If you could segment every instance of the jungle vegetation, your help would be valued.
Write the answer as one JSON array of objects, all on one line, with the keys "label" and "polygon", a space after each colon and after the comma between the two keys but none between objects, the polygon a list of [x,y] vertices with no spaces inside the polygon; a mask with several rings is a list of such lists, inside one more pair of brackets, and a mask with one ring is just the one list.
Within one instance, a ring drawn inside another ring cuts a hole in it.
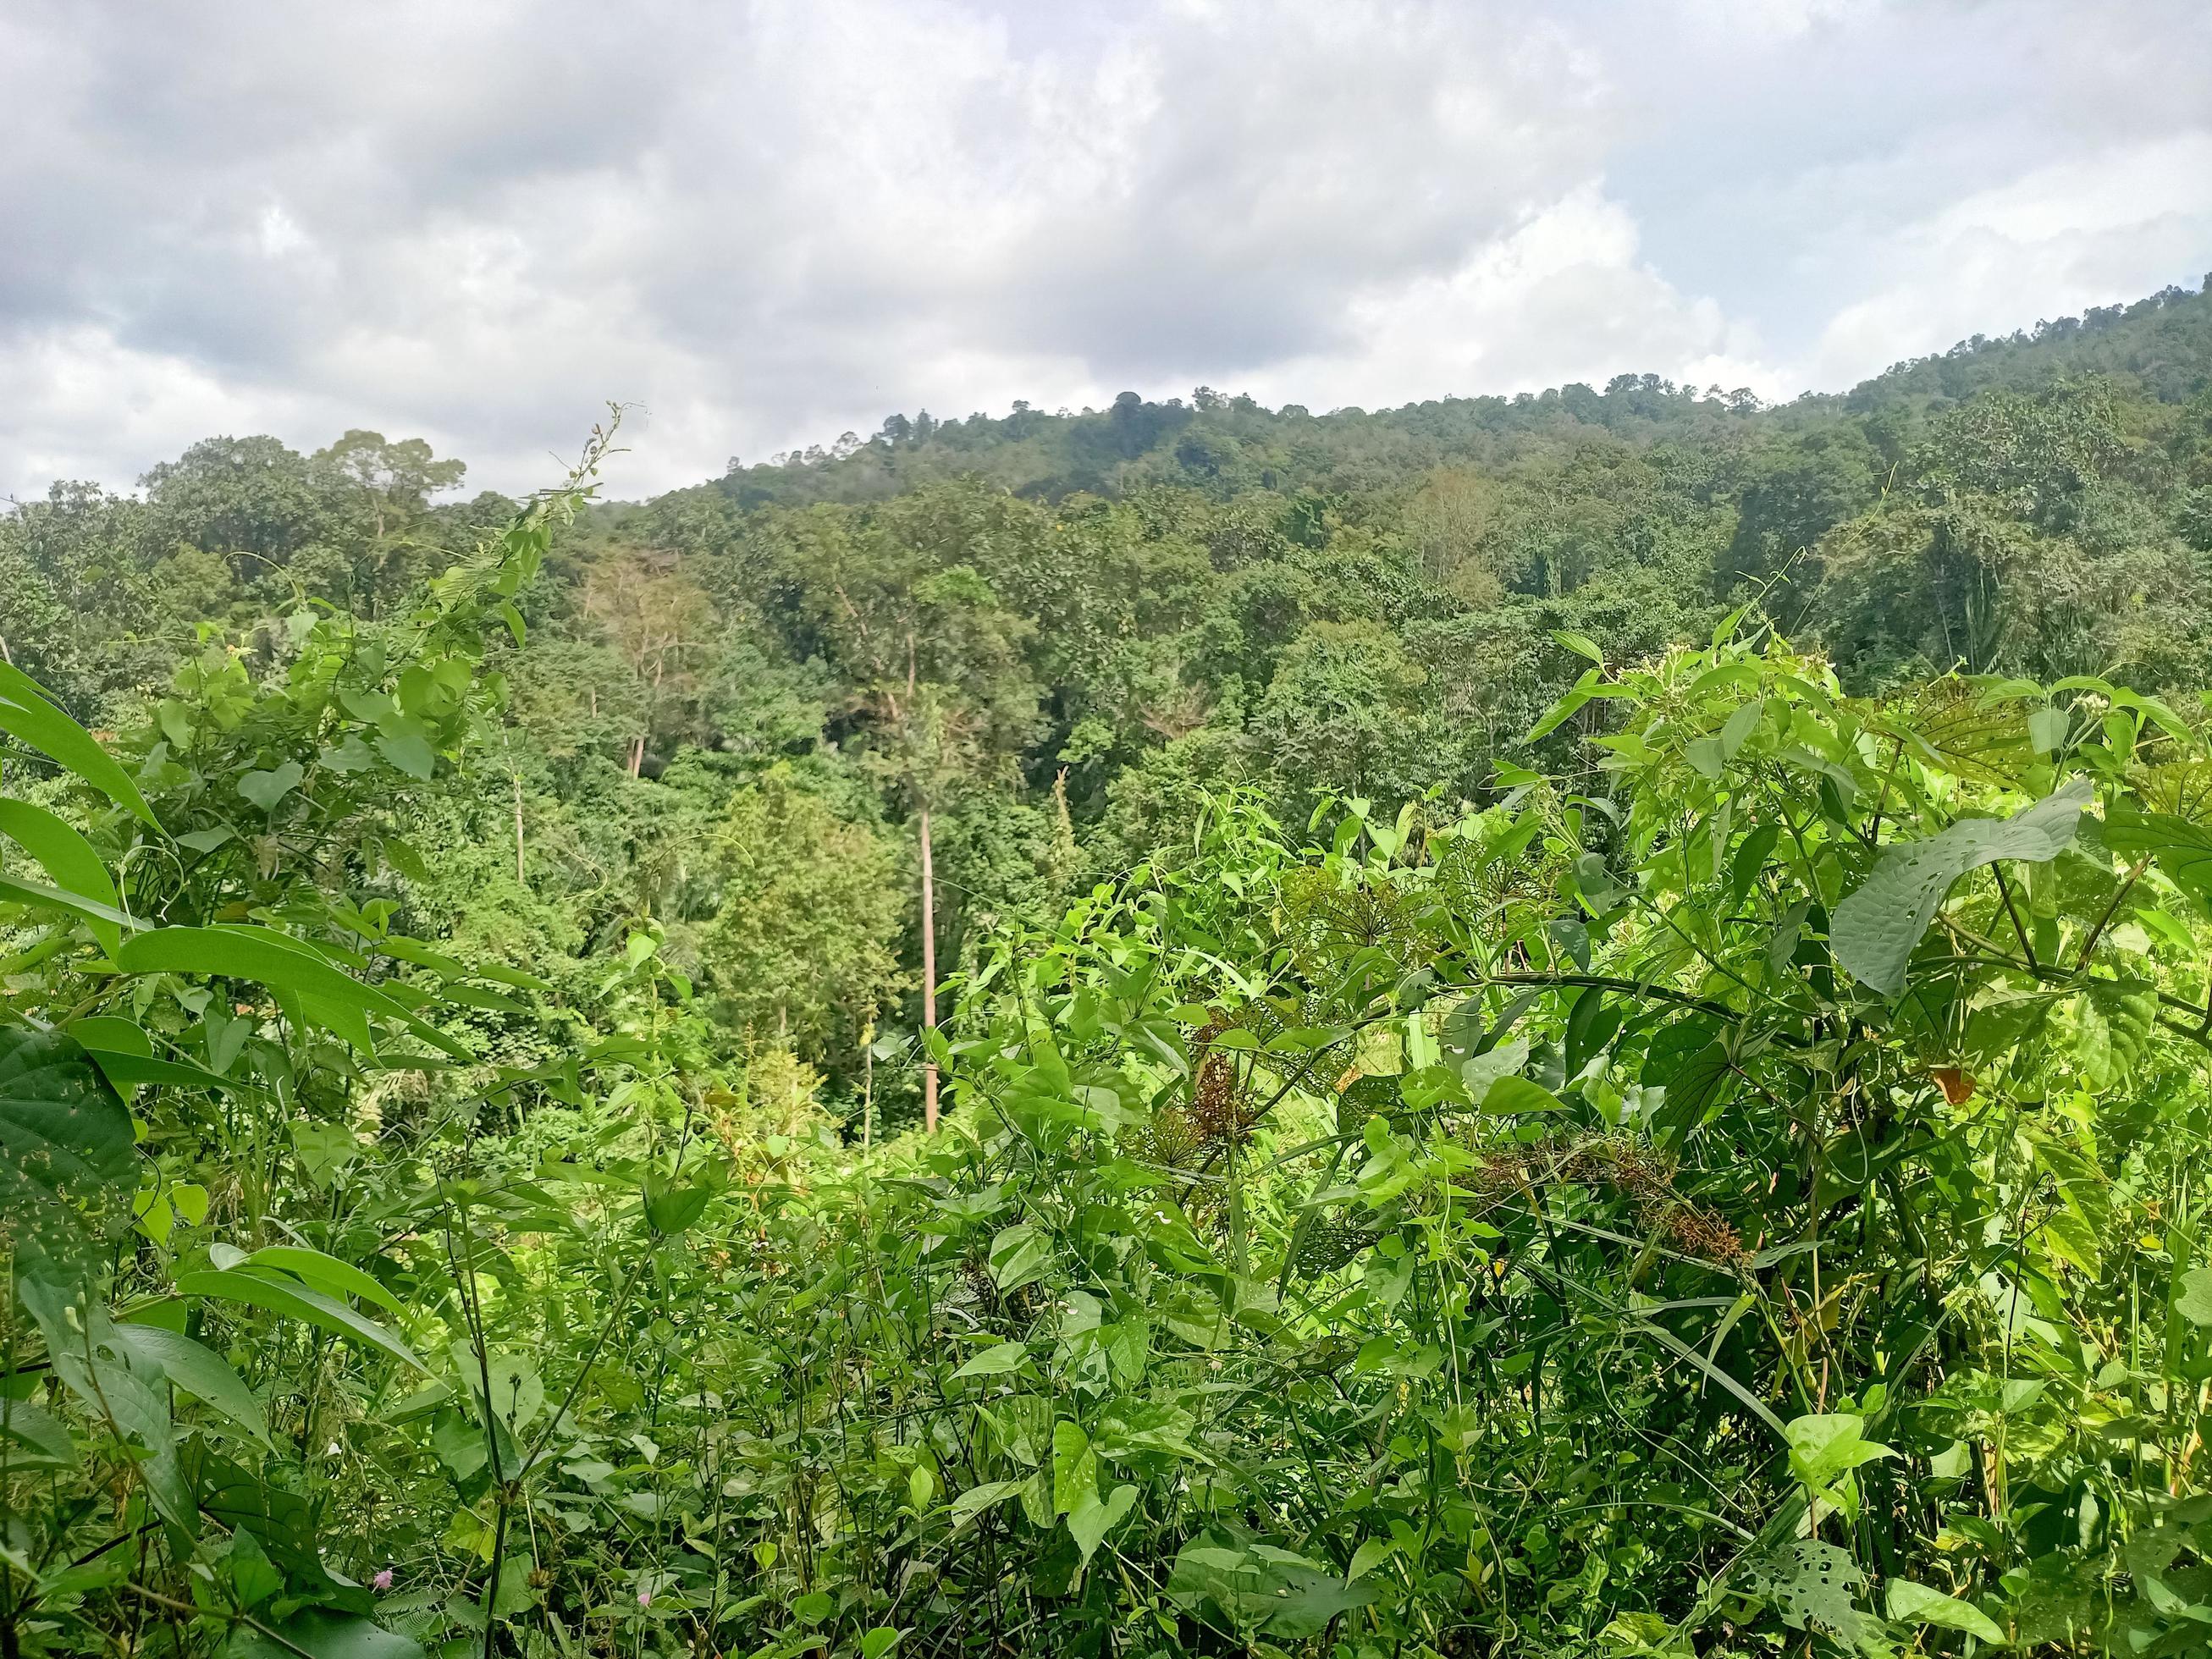
[{"label": "jungle vegetation", "polygon": [[1655,380],[1322,416],[1213,393],[1073,413],[908,418],[640,504],[599,500],[621,468],[618,416],[538,495],[468,495],[460,462],[366,430],[305,453],[266,436],[209,438],[123,493],[63,482],[0,522],[0,1653],[357,1659],[1031,1653],[1382,1656],[2199,1652],[2212,1638],[2212,1248],[2203,1239],[2212,1030],[2212,293],[2173,289],[1780,406]]}]

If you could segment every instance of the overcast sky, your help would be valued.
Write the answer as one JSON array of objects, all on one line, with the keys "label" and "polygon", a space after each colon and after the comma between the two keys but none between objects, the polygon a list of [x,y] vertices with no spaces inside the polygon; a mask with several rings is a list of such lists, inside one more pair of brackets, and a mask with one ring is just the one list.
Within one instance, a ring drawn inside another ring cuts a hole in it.
[{"label": "overcast sky", "polygon": [[941,416],[1218,388],[1322,408],[1526,389],[1636,370],[1780,396],[1846,386],[1898,358],[2202,277],[2212,265],[2212,4],[2204,0],[1621,0],[942,3],[939,0],[479,0],[352,4],[5,0],[0,40],[0,491],[30,494],[60,475],[121,486],[201,435],[265,431],[314,448],[351,425],[422,437],[471,462],[471,483],[519,489],[544,481],[610,398],[638,404],[612,493],[634,497],[924,407]]}]

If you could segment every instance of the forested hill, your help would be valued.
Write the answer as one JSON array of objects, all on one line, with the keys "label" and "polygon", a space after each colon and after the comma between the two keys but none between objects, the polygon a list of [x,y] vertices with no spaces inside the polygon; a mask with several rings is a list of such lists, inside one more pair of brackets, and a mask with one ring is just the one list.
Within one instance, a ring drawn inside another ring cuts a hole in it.
[{"label": "forested hill", "polygon": [[[1242,783],[1295,823],[1327,796],[1480,800],[1542,711],[1585,671],[1699,639],[1749,597],[1864,690],[1956,668],[2046,677],[2117,670],[2146,690],[2212,683],[2212,295],[2176,290],[1899,367],[1846,393],[1772,408],[1626,375],[1606,387],[1318,415],[1213,395],[1073,415],[893,418],[878,435],[589,517],[565,533],[520,605],[492,778],[441,770],[404,898],[416,925],[525,962],[586,963],[646,920],[701,987],[727,1054],[788,1060],[842,1116],[866,1084],[869,1036],[918,1023],[920,828],[931,826],[940,962],[961,967],[985,922],[1046,916],[1096,876],[1179,840],[1202,793]],[[265,437],[212,438],[149,471],[137,496],[65,483],[0,521],[0,635],[10,658],[88,723],[153,733],[176,675],[201,699],[221,676],[281,676],[318,606],[386,619],[513,504],[465,491],[463,466],[416,441],[356,431],[310,454]],[[1553,761],[1577,754],[1573,722],[1546,740]]]},{"label": "forested hill", "polygon": [[866,440],[848,431],[833,443],[731,468],[718,486],[744,506],[878,499],[927,480],[973,472],[1020,494],[1053,497],[1161,483],[1180,483],[1221,497],[1252,489],[1356,489],[1386,484],[1442,464],[1500,464],[1530,447],[1595,430],[1624,440],[1723,443],[1742,430],[1814,424],[1838,415],[1916,418],[1990,389],[2038,392],[2063,379],[2089,374],[2124,375],[2151,399],[2183,404],[2205,389],[2212,304],[2178,286],[2127,306],[2103,307],[1996,338],[1977,336],[1940,355],[1901,363],[1844,394],[1808,395],[1784,408],[1764,408],[1748,390],[1679,386],[1652,374],[1622,374],[1600,391],[1581,384],[1514,397],[1450,398],[1370,412],[1353,408],[1316,415],[1294,404],[1275,410],[1201,386],[1189,398],[1152,403],[1125,392],[1106,410],[1047,412],[1018,404],[1005,418],[894,415]]},{"label": "forested hill", "polygon": [[1646,383],[1322,418],[1215,400],[925,427],[629,507],[592,506],[619,436],[595,428],[573,473],[523,504],[465,493],[460,462],[367,430],[304,454],[268,436],[207,439],[121,494],[64,483],[0,524],[0,1659],[947,1659],[948,1655],[1595,1659],[2201,1655],[2212,1610],[2212,1245],[2203,1227],[2212,1115],[2212,296],[2177,293],[1773,410]]}]

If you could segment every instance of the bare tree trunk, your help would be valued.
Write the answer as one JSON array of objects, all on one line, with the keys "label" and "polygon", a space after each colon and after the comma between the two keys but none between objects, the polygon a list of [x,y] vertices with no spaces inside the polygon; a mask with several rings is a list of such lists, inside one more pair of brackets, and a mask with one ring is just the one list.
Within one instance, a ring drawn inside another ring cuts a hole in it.
[{"label": "bare tree trunk", "polygon": [[872,1054],[874,1038],[874,1023],[872,1018],[866,1024],[862,1032],[863,1063],[863,1141],[864,1153],[872,1148]]},{"label": "bare tree trunk", "polygon": [[527,886],[525,862],[525,831],[523,799],[518,772],[510,772],[513,787],[515,849],[515,872],[518,886]]},{"label": "bare tree trunk", "polygon": [[[921,883],[923,1018],[925,1044],[937,1028],[933,854],[929,810],[925,806],[919,812]],[[935,1134],[939,1121],[939,1072],[933,1053],[925,1047],[924,1104],[926,1133]]]}]

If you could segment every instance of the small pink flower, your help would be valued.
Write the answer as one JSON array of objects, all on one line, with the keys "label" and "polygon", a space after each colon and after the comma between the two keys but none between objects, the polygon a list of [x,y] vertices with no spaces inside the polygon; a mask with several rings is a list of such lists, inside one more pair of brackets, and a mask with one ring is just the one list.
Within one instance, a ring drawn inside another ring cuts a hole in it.
[{"label": "small pink flower", "polygon": [[372,1585],[374,1590],[380,1593],[389,1591],[392,1588],[394,1579],[393,1569],[388,1566],[376,1572],[372,1580]]},{"label": "small pink flower", "polygon": [[649,1607],[652,1600],[652,1594],[649,1589],[641,1589],[637,1593],[636,1599],[638,1606],[642,1609]]}]

